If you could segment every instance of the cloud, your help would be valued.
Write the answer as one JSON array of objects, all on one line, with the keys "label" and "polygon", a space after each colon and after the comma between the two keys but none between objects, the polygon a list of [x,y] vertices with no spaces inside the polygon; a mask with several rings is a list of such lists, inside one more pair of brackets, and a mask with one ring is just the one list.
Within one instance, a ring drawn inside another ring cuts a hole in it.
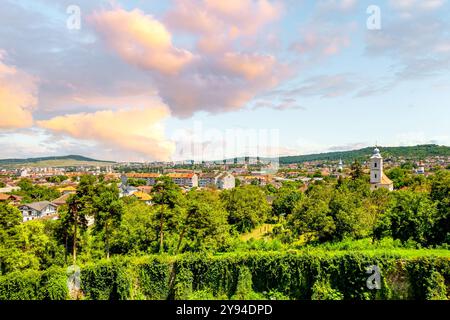
[{"label": "cloud", "polygon": [[[117,9],[97,13],[90,18],[100,35],[125,62],[137,66],[151,78],[151,82],[163,102],[170,107],[173,115],[180,117],[188,117],[199,111],[214,113],[240,109],[256,96],[277,85],[288,74],[286,66],[279,63],[275,56],[267,53],[263,54],[251,50],[243,51],[234,50],[228,41],[234,41],[239,36],[260,31],[258,27],[275,18],[277,10],[275,6],[265,0],[249,1],[233,1],[226,4],[213,1],[200,2],[196,1],[177,2],[174,11],[169,14],[165,21],[175,20],[181,23],[197,23],[184,31],[203,32],[208,35],[216,29],[218,40],[222,36],[227,40],[222,44],[216,44],[222,49],[205,52],[198,48],[196,53],[174,47],[169,33],[162,23],[138,10],[128,11]],[[179,16],[173,17],[183,8],[200,18],[189,21]],[[221,27],[216,25],[218,19],[229,27],[236,27],[236,33],[222,32]],[[179,63],[173,63],[174,51],[186,53]],[[253,13],[258,23],[248,21]],[[195,4],[199,5],[191,8]]]},{"label": "cloud", "polygon": [[[47,120],[37,121],[38,126],[47,129],[56,134],[66,135],[78,139],[97,142],[105,147],[109,147],[119,153],[133,152],[143,157],[155,160],[168,160],[174,151],[174,147],[173,143],[167,140],[164,135],[164,128],[161,121],[170,115],[167,108],[163,106],[157,106],[153,108],[140,109],[136,108],[132,109],[125,109],[114,111],[100,111],[93,113],[83,113],[60,116]],[[128,158],[125,154],[122,158]]]},{"label": "cloud", "polygon": [[446,4],[447,0],[429,0],[425,1],[421,0],[389,0],[389,5],[396,9],[400,11],[425,10],[435,10],[442,7],[442,6]]},{"label": "cloud", "polygon": [[193,56],[189,51],[177,48],[173,44],[171,35],[164,25],[155,19],[150,15],[145,15],[142,11],[137,9],[130,11],[126,11],[122,9],[96,12],[90,18],[90,20],[109,45],[125,60],[129,63],[147,69],[156,71],[167,74],[176,74],[184,67],[192,61]]},{"label": "cloud", "polygon": [[285,97],[291,98],[294,97],[310,97],[315,96],[323,98],[334,98],[349,94],[355,91],[359,86],[357,77],[352,74],[337,74],[333,75],[321,75],[308,78],[303,81],[299,85],[288,90],[283,90],[277,93]]},{"label": "cloud", "polygon": [[2,61],[5,55],[4,51],[0,51],[0,129],[9,129],[30,127],[33,123],[32,113],[37,103],[37,79],[22,71],[13,66],[9,66]]},{"label": "cloud", "polygon": [[283,9],[281,2],[277,1],[271,2],[267,0],[230,0],[226,1],[218,0],[177,0],[173,8],[169,11],[164,19],[171,29],[194,34],[200,37],[201,48],[214,48],[205,44],[211,40],[216,43],[215,39],[220,39],[227,44],[232,41],[240,37],[253,36],[261,32],[264,27],[275,21],[281,16]]},{"label": "cloud", "polygon": [[299,40],[298,40],[291,44],[290,49],[298,53],[303,60],[320,60],[321,58],[333,56],[338,54],[351,45],[351,37],[357,26],[353,23],[340,24],[325,22],[321,20],[313,20],[302,26],[299,32]]}]

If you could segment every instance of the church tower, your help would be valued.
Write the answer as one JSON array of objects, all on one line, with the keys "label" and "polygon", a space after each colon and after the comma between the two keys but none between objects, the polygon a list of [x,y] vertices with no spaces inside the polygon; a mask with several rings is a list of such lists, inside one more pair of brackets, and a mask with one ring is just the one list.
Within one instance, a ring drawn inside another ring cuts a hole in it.
[{"label": "church tower", "polygon": [[393,182],[384,174],[383,169],[383,158],[380,153],[380,150],[376,147],[373,152],[373,154],[370,160],[370,178],[371,190],[375,190],[379,188],[384,188],[393,191]]},{"label": "church tower", "polygon": [[383,159],[378,148],[374,148],[373,154],[370,160],[370,183],[373,184],[381,183],[382,179],[383,171]]}]

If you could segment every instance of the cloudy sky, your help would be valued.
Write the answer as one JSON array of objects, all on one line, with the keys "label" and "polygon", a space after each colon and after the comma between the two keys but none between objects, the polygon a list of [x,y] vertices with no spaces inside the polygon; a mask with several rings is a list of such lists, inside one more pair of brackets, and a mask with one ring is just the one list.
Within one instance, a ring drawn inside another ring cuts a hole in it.
[{"label": "cloudy sky", "polygon": [[450,145],[450,3],[446,0],[395,0],[373,1],[339,0],[183,0],[161,1],[117,0],[103,1],[73,0],[1,0],[0,5],[0,158],[79,154],[103,159],[144,161],[199,158],[211,159],[244,154],[287,155],[336,150],[347,150],[376,144],[387,146],[433,143]]}]

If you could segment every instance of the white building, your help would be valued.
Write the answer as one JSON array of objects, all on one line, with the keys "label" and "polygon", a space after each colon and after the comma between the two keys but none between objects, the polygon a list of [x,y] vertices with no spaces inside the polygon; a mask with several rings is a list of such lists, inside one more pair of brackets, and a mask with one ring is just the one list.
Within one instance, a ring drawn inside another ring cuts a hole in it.
[{"label": "white building", "polygon": [[22,213],[23,218],[23,222],[41,218],[50,218],[57,219],[57,206],[51,202],[45,201],[37,202],[19,206],[19,209]]},{"label": "white building", "polygon": [[370,159],[370,178],[371,190],[375,190],[380,188],[384,188],[393,191],[393,182],[384,174],[383,169],[383,159],[378,148],[375,148],[372,156]]},{"label": "white building", "polygon": [[217,187],[222,190],[231,189],[235,187],[235,178],[232,174],[228,173],[224,173],[220,175],[217,182]]}]

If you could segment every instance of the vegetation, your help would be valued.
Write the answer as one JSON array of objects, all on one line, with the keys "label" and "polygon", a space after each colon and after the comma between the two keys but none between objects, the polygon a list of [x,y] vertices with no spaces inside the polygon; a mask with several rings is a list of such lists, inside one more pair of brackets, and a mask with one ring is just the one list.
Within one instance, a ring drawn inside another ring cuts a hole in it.
[{"label": "vegetation", "polygon": [[[337,161],[341,159],[346,162],[352,162],[356,160],[362,161],[368,158],[373,152],[373,147],[369,147],[361,149],[349,151],[335,152],[298,156],[280,157],[280,163],[284,164],[301,163],[311,161]],[[450,156],[450,147],[444,146],[432,145],[422,145],[407,147],[382,147],[383,151],[383,155],[387,158],[392,157],[403,157],[409,159],[417,159],[415,160],[423,159],[428,156],[443,156],[447,157]]]},{"label": "vegetation", "polygon": [[[55,221],[32,221],[22,224],[20,211],[6,203],[0,204],[0,299],[66,299],[73,296],[65,286],[66,268],[75,263],[81,267],[81,296],[85,299],[318,299],[449,299],[450,279],[450,172],[444,170],[404,185],[401,190],[390,192],[384,189],[371,191],[365,175],[355,166],[350,178],[328,179],[311,183],[305,192],[300,183],[284,183],[281,188],[255,185],[243,185],[227,191],[193,189],[185,193],[167,177],[160,177],[151,192],[152,206],[131,197],[120,198],[115,184],[93,176],[81,176],[77,191],[60,210],[60,219]],[[366,285],[366,268],[375,265],[381,269],[381,290],[370,290]],[[30,198],[47,194],[23,179],[23,195]],[[400,184],[409,179],[407,174],[396,177]]]}]

